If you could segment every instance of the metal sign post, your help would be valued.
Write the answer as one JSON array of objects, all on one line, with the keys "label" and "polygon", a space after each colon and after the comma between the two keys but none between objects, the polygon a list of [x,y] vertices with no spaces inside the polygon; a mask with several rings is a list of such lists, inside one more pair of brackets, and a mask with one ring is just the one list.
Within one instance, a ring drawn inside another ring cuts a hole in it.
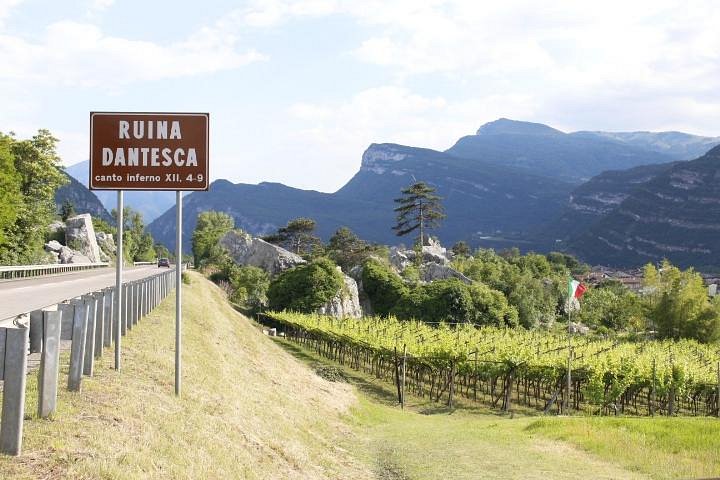
[{"label": "metal sign post", "polygon": [[122,294],[123,252],[123,234],[124,226],[123,211],[124,207],[123,202],[123,191],[118,189],[117,196],[117,212],[116,210],[117,232],[116,261],[116,270],[115,313],[115,356],[114,361],[115,369],[119,372],[121,363],[121,330],[122,308],[123,303]]},{"label": "metal sign post", "polygon": [[179,397],[181,390],[181,372],[182,368],[181,353],[181,341],[182,309],[181,301],[182,283],[182,192],[177,190],[176,195],[176,263],[176,320],[175,353],[175,394]]},{"label": "metal sign post", "polygon": [[204,191],[209,189],[209,113],[97,112],[90,112],[90,168],[89,189],[94,190],[116,190],[118,194],[117,222],[118,226],[116,284],[115,369],[120,371],[123,303],[122,275],[123,271],[123,190],[143,190],[148,191],[167,190],[176,192],[177,233],[176,240],[176,278],[175,394],[180,396],[182,365],[181,361],[182,291],[182,191]]}]

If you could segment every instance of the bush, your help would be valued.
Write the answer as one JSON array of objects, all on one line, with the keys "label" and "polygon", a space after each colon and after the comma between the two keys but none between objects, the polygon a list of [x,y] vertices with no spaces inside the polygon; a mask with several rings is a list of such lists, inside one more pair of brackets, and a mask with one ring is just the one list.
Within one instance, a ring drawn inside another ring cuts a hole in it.
[{"label": "bush", "polygon": [[315,311],[335,296],[344,285],[344,279],[332,261],[326,258],[318,258],[310,263],[298,266],[282,273],[274,280],[270,284],[267,294],[269,307],[274,310],[289,310],[306,313],[310,313]]},{"label": "bush", "polygon": [[380,316],[387,316],[398,301],[409,292],[402,279],[387,266],[374,259],[370,259],[364,263],[362,277],[362,281],[363,289],[368,297],[375,313]]},{"label": "bush", "polygon": [[232,289],[231,300],[236,303],[254,309],[267,305],[267,292],[270,284],[269,275],[263,269],[252,266],[235,266],[230,272],[228,276],[228,280]]},{"label": "bush", "polygon": [[405,294],[391,310],[391,314],[401,319],[414,319],[430,322],[476,323],[484,325],[506,326],[516,326],[518,322],[518,312],[514,307],[510,306],[502,293],[482,284],[467,285],[459,280],[453,279],[440,280],[420,286]]}]

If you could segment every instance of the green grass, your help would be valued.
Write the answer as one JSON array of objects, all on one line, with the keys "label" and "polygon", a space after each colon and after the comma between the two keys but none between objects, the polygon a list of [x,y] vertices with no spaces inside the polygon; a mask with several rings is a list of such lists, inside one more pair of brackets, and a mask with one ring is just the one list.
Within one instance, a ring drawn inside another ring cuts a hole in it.
[{"label": "green grass", "polygon": [[544,418],[536,420],[528,425],[526,432],[541,434],[550,438],[571,442],[603,458],[607,458],[632,469],[651,474],[653,478],[661,479],[711,477],[720,475],[720,420],[716,418],[627,418],[589,417],[585,418]]},{"label": "green grass", "polygon": [[[512,417],[495,413],[484,407],[466,405],[456,409],[408,395],[406,409],[400,411],[392,385],[348,368],[341,367],[347,380],[358,390],[360,401],[347,418],[357,435],[343,446],[354,452],[360,460],[375,472],[377,478],[390,480],[483,479],[569,479],[582,478],[605,479],[640,479],[649,477],[626,468],[611,459],[605,459],[586,452],[569,442],[561,442],[527,428],[539,417],[517,414]],[[283,340],[276,340],[300,360],[315,367],[335,364],[317,356],[313,352]]]},{"label": "green grass", "polygon": [[344,418],[356,400],[349,385],[326,382],[266,338],[243,317],[232,310],[217,287],[190,271],[191,284],[184,286],[183,304],[184,318],[184,368],[182,397],[174,396],[174,298],[170,298],[132,329],[123,341],[123,368],[120,374],[112,369],[112,351],[108,351],[97,366],[94,378],[83,378],[82,393],[67,392],[67,364],[61,371],[58,410],[51,421],[35,418],[36,374],[29,375],[23,453],[19,458],[0,456],[0,478],[142,479],[281,479],[288,478],[327,479],[371,479],[370,470],[336,445],[350,433]]}]

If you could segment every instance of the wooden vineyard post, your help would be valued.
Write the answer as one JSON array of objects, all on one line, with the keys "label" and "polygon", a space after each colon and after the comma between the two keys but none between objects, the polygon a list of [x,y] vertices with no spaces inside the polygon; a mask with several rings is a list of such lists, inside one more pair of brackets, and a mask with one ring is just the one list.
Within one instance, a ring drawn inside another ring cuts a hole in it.
[{"label": "wooden vineyard post", "polygon": [[656,361],[653,357],[652,370],[652,381],[650,393],[649,406],[649,412],[651,416],[654,416],[655,393],[656,385]]},{"label": "wooden vineyard post", "polygon": [[717,416],[720,417],[720,360],[717,365],[717,412]]},{"label": "wooden vineyard post", "polygon": [[452,405],[454,393],[455,366],[456,364],[454,360],[453,360],[451,364],[450,372],[449,387],[448,403],[448,407],[452,408]]},{"label": "wooden vineyard post", "polygon": [[399,404],[400,402],[402,406],[402,395],[400,382],[399,365],[398,357],[397,352],[397,346],[394,349],[394,361],[395,381],[397,389],[398,398]]},{"label": "wooden vineyard post", "polygon": [[473,385],[474,393],[474,401],[477,401],[477,394],[478,372],[478,354],[477,350],[475,350],[474,355],[474,387]]},{"label": "wooden vineyard post", "polygon": [[406,365],[407,351],[407,347],[405,344],[403,347],[402,370],[401,394],[401,409],[404,409],[405,399],[406,374]]}]

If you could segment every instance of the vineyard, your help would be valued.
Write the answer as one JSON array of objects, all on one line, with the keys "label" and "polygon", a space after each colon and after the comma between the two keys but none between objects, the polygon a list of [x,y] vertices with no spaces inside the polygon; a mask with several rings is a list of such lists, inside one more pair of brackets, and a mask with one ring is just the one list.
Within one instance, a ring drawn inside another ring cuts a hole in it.
[{"label": "vineyard", "polygon": [[315,350],[318,354],[358,370],[392,382],[397,386],[398,400],[402,405],[406,391],[451,405],[458,396],[508,411],[514,404],[557,413],[584,413],[600,415],[719,415],[718,402],[720,391],[720,349],[718,345],[706,345],[687,340],[631,342],[537,331],[476,326],[469,324],[448,325],[374,318],[340,320],[325,316],[271,312],[260,316],[261,321],[283,333],[287,339]]}]

